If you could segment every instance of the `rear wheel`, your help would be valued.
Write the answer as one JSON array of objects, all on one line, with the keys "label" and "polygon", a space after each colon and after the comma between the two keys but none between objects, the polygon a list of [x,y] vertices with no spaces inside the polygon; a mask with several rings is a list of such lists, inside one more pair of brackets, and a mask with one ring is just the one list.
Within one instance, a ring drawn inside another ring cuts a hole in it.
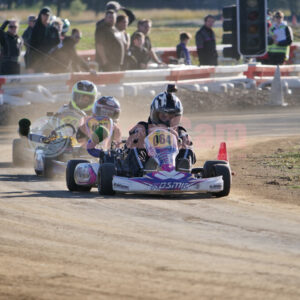
[{"label": "rear wheel", "polygon": [[74,192],[72,191],[84,192],[88,192],[90,191],[92,187],[90,186],[85,186],[77,185],[74,179],[74,173],[76,166],[80,163],[88,163],[88,161],[86,160],[71,160],[69,161],[68,162],[66,172],[66,183],[69,191]]},{"label": "rear wheel", "polygon": [[116,169],[114,164],[110,163],[104,163],[100,165],[98,173],[98,188],[99,194],[104,195],[111,195],[115,194],[115,192],[112,187],[112,184],[113,176],[116,175]]},{"label": "rear wheel", "polygon": [[222,176],[223,178],[223,191],[217,192],[211,194],[217,197],[221,197],[228,196],[230,192],[231,184],[231,171],[229,165],[223,164],[217,164],[213,166],[214,172],[214,176]]}]

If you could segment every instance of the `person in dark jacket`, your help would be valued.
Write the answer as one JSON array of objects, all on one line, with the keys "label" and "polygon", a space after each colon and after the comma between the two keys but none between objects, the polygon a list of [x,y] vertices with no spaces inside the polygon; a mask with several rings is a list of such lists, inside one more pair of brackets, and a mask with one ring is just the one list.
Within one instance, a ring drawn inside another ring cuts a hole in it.
[{"label": "person in dark jacket", "polygon": [[52,51],[49,62],[49,72],[54,73],[72,72],[85,71],[90,71],[88,63],[76,53],[76,46],[79,42],[82,36],[81,32],[77,28],[73,28],[71,36],[67,36],[63,39],[61,48],[58,46]]},{"label": "person in dark jacket", "polygon": [[25,66],[27,70],[28,67],[28,60],[29,44],[32,33],[32,31],[36,21],[36,17],[34,15],[30,15],[28,18],[28,26],[24,32],[22,36],[24,43],[24,44],[26,48],[26,52],[24,56]]},{"label": "person in dark jacket", "polygon": [[200,66],[201,65],[218,65],[218,57],[216,47],[216,41],[214,32],[212,29],[215,20],[214,19],[212,15],[207,15],[204,20],[204,25],[197,31],[196,36],[196,44],[199,61]]},{"label": "person in dark jacket", "polygon": [[45,62],[49,59],[48,52],[54,47],[60,43],[60,39],[58,30],[54,27],[49,25],[51,12],[49,8],[45,7],[40,11],[38,18],[34,27],[32,33],[30,41],[30,52],[28,62],[30,67],[36,72],[43,72],[47,71],[44,67],[48,65]]},{"label": "person in dark jacket", "polygon": [[[18,32],[19,24],[16,20],[6,20],[0,28],[0,33],[1,55],[1,70],[0,74],[3,75],[20,74],[20,61],[19,63],[20,58],[21,50],[23,43],[22,38],[19,37],[17,33]],[[8,30],[5,32],[7,26],[8,24]]]}]

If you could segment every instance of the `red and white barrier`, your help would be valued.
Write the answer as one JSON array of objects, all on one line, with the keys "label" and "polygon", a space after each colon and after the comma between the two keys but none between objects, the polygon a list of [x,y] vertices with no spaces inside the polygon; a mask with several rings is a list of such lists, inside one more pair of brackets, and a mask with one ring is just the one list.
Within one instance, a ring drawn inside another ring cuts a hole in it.
[{"label": "red and white barrier", "polygon": [[[36,86],[40,85],[46,89],[52,96],[50,101],[59,101],[61,94],[66,100],[66,94],[70,91],[73,84],[79,80],[90,80],[96,84],[102,94],[111,95],[119,97],[126,95],[139,95],[152,94],[162,90],[166,84],[172,82],[182,86],[187,87],[192,90],[225,91],[231,88],[232,84],[241,86],[245,84],[245,88],[253,88],[254,82],[258,85],[271,79],[274,75],[276,67],[257,64],[244,65],[222,66],[205,66],[201,67],[191,66],[177,66],[174,68],[135,70],[120,72],[110,72],[93,74],[89,73],[57,74],[33,74],[0,76],[0,84],[4,92],[4,96],[25,97],[29,102],[31,97],[33,102],[39,101],[46,101],[46,97],[36,90]],[[300,65],[284,65],[279,67],[283,81],[289,77],[289,88],[298,88],[299,82],[297,79],[300,75]],[[16,103],[15,99],[11,103]],[[40,100],[38,95],[41,94]]]}]

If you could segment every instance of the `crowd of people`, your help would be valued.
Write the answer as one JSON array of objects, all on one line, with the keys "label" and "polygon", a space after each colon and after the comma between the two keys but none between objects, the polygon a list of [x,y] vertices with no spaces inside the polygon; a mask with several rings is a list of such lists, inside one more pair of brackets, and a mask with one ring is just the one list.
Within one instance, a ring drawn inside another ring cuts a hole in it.
[{"label": "crowd of people", "polygon": [[[28,17],[28,26],[21,38],[18,34],[19,24],[18,20],[6,20],[0,28],[0,41],[1,47],[0,64],[0,75],[19,74],[21,69],[20,61],[22,46],[26,49],[24,60],[27,73],[35,73],[46,72],[55,73],[81,71],[93,71],[87,62],[77,54],[76,47],[82,37],[82,33],[78,28],[73,28],[70,35],[67,34],[71,23],[66,19],[56,18],[48,7],[44,7],[40,12],[37,18],[33,15]],[[96,52],[95,59],[98,64],[98,71],[102,72],[140,69],[146,69],[151,60],[159,65],[163,64],[152,47],[150,35],[152,24],[151,19],[142,19],[137,22],[137,30],[130,36],[127,32],[127,27],[135,21],[136,17],[132,11],[122,6],[117,1],[111,1],[106,4],[105,17],[96,23],[95,36],[95,46]],[[269,34],[268,39],[268,50],[267,55],[257,59],[266,64],[283,64],[288,58],[290,46],[293,40],[292,30],[284,21],[284,14],[278,10],[274,15],[270,13],[268,19]],[[204,17],[204,25],[196,32],[195,39],[199,65],[218,65],[218,56],[216,48],[216,38],[213,29],[215,18],[211,15]],[[192,37],[190,33],[184,32],[179,35],[179,43],[176,47],[176,55],[175,62],[189,65],[193,63],[187,46]]]}]

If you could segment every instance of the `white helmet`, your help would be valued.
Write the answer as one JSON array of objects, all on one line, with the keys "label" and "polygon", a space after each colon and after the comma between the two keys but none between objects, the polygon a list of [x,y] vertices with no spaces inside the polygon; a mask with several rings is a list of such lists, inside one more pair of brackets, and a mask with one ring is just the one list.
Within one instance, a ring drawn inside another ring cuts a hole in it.
[{"label": "white helmet", "polygon": [[115,98],[111,96],[103,96],[94,102],[92,112],[95,116],[99,116],[101,117],[103,116],[111,118],[115,123],[118,121],[120,115],[121,109],[119,101]]},{"label": "white helmet", "polygon": [[[167,92],[162,92],[155,97],[152,102],[150,110],[150,120],[155,124],[164,124],[170,127],[178,126],[180,122],[182,114],[183,114],[183,108],[180,100],[175,94]],[[172,119],[169,121],[163,122],[159,117],[159,113],[163,113],[170,114],[172,115]]]}]

